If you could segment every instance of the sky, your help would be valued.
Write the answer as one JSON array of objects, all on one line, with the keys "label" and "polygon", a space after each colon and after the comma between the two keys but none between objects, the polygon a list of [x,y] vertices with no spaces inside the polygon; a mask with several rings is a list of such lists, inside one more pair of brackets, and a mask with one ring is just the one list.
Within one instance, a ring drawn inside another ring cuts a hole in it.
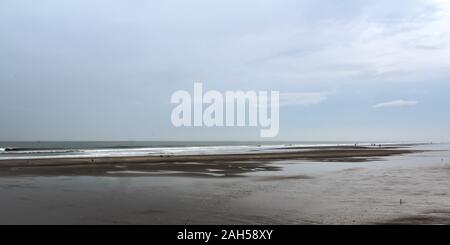
[{"label": "sky", "polygon": [[319,141],[450,141],[450,7],[449,0],[375,0],[310,1],[298,0],[189,0],[120,1],[114,0],[1,0],[0,5],[0,141],[61,140],[259,140],[259,128],[206,128],[174,127],[170,120],[174,105],[170,103],[172,92],[179,90],[192,91],[194,82],[202,82],[205,90],[280,90],[281,107],[279,136],[271,140]]}]

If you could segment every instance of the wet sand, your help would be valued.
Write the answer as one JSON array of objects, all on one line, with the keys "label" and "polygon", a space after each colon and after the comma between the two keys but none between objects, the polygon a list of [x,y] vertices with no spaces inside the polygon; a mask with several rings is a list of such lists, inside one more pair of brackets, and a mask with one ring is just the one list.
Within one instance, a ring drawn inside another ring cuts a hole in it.
[{"label": "wet sand", "polygon": [[[213,177],[238,177],[250,172],[269,171],[277,171],[281,168],[269,165],[274,161],[287,160],[312,160],[328,162],[360,162],[376,159],[374,158],[393,155],[408,154],[419,151],[410,149],[384,148],[376,149],[360,147],[317,147],[287,152],[278,152],[251,154],[195,155],[172,155],[127,157],[70,158],[39,159],[19,160],[0,160],[0,176],[37,175],[47,176],[58,175],[80,175],[97,176],[107,174],[111,176],[147,176],[151,175],[162,176],[190,176]],[[114,171],[118,169],[126,169],[126,171]]]},{"label": "wet sand", "polygon": [[188,155],[170,155],[148,156],[118,157],[75,158],[30,159],[24,160],[20,159],[16,160],[0,160],[0,167],[48,166],[88,165],[121,164],[156,163],[189,162],[199,162],[228,161],[259,161],[270,160],[293,159],[313,159],[330,161],[337,160],[348,160],[360,158],[379,157],[392,155],[413,153],[417,151],[409,149],[384,148],[346,147],[320,147],[316,148],[310,148],[301,150],[285,152],[277,152],[238,154],[222,154]]},{"label": "wet sand", "polygon": [[175,161],[169,157],[136,158],[104,159],[100,162],[91,163],[90,159],[63,159],[64,164],[58,164],[59,160],[52,160],[47,165],[43,159],[34,164],[11,162],[0,167],[0,224],[7,224],[436,224],[450,224],[450,158],[449,145],[440,149],[429,147],[419,147],[384,149],[317,149],[310,151],[267,155],[257,158],[253,155],[240,156],[224,159],[222,155],[206,156],[190,156]]}]

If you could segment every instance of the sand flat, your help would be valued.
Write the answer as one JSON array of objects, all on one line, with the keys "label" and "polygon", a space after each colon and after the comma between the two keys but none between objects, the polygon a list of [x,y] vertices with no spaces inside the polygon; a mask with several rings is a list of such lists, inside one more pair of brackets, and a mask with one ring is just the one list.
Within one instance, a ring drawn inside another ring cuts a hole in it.
[{"label": "sand flat", "polygon": [[[41,165],[12,166],[0,168],[0,215],[2,224],[397,224],[435,224],[448,223],[450,184],[450,148],[443,146],[441,150],[431,147],[416,147],[386,152],[382,149],[374,150],[356,149],[331,150],[325,158],[323,149],[301,155],[291,154],[287,157],[261,159],[245,158],[223,160],[219,158],[190,158],[185,161],[136,161],[140,164],[117,161],[97,164]],[[351,161],[356,156],[359,161]]]},{"label": "sand flat", "polygon": [[319,147],[317,148],[308,148],[308,150],[281,152],[268,152],[240,154],[216,154],[194,155],[162,155],[156,156],[152,155],[148,156],[112,157],[85,157],[63,158],[39,159],[24,159],[0,160],[0,167],[41,166],[83,165],[100,164],[114,164],[121,163],[125,164],[142,163],[156,163],[179,162],[200,162],[223,161],[273,160],[288,159],[313,159],[329,161],[339,159],[350,160],[360,158],[378,157],[391,155],[406,154],[417,152],[417,150],[407,149],[385,148],[343,147],[339,147],[325,148]]}]

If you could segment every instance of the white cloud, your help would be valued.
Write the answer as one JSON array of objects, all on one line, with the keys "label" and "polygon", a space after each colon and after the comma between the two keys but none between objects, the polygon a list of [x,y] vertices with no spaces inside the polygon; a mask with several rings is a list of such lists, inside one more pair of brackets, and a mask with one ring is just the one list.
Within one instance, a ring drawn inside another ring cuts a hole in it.
[{"label": "white cloud", "polygon": [[296,105],[307,106],[312,105],[319,104],[326,100],[327,98],[328,93],[326,92],[291,92],[287,93],[281,93],[280,96],[280,105]]},{"label": "white cloud", "polygon": [[371,107],[376,108],[394,107],[401,107],[412,106],[418,104],[418,101],[413,101],[403,100],[399,99],[401,100],[396,100],[382,103],[376,104]]}]

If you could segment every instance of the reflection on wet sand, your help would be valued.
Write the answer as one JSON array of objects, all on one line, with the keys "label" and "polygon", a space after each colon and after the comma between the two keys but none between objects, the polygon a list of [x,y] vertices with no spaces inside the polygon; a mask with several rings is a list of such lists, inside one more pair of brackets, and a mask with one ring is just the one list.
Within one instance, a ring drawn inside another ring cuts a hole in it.
[{"label": "reflection on wet sand", "polygon": [[112,164],[90,165],[51,166],[27,167],[15,167],[9,168],[9,171],[0,171],[0,176],[98,176],[121,177],[167,176],[198,177],[238,177],[250,172],[265,171],[275,171],[280,170],[280,167],[272,166],[266,161],[225,162],[214,161],[212,162],[203,162],[199,163],[193,162],[174,162],[152,163],[130,164]]}]

